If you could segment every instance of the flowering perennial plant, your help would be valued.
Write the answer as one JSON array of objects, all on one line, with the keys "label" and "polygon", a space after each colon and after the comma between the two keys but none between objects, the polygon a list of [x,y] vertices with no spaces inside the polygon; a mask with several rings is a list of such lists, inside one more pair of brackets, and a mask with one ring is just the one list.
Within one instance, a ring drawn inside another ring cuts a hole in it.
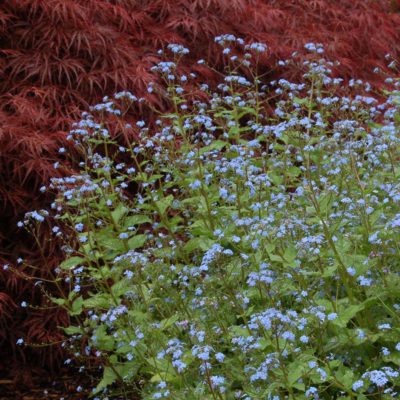
[{"label": "flowering perennial plant", "polygon": [[[400,166],[400,95],[396,88],[378,101],[369,91],[368,84],[359,81],[350,83],[361,87],[359,96],[333,96],[334,90],[345,82],[330,75],[331,63],[323,59],[323,45],[309,43],[310,61],[304,62],[304,80],[298,84],[281,79],[265,85],[255,72],[259,54],[269,49],[261,43],[246,44],[232,35],[222,35],[215,40],[222,45],[228,71],[214,91],[205,84],[199,86],[206,100],[196,100],[185,88],[192,76],[179,74],[179,59],[189,51],[180,45],[169,45],[175,62],[163,62],[155,67],[165,78],[175,113],[160,116],[155,133],[141,120],[138,142],[122,147],[112,138],[102,119],[103,113],[121,115],[142,100],[125,91],[86,112],[69,135],[84,158],[81,175],[54,179],[48,189],[58,193],[49,216],[45,210],[32,213],[20,224],[28,227],[52,216],[55,222],[54,234],[65,242],[66,259],[58,268],[58,280],[71,286],[69,295],[52,300],[69,311],[73,324],[64,330],[71,336],[67,344],[74,354],[72,364],[94,359],[102,366],[102,377],[95,388],[86,388],[94,398],[130,398],[132,392],[140,393],[143,399],[384,399],[398,396],[400,389]],[[243,48],[244,56],[232,55],[232,49]],[[248,68],[246,77],[238,72]]]}]

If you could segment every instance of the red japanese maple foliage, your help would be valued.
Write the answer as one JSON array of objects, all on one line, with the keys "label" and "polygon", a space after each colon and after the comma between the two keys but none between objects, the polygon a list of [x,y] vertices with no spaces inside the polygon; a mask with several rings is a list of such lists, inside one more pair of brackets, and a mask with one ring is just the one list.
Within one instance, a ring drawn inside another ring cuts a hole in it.
[{"label": "red japanese maple foliage", "polygon": [[[288,58],[294,50],[305,55],[303,45],[308,42],[324,43],[328,59],[340,61],[339,73],[344,76],[356,76],[379,84],[381,78],[372,72],[375,67],[385,68],[384,57],[387,53],[400,55],[400,2],[379,0],[80,0],[2,0],[0,7],[0,259],[21,271],[25,278],[4,269],[0,269],[0,350],[9,370],[10,361],[28,363],[32,361],[37,366],[56,366],[63,360],[60,346],[24,348],[15,345],[18,338],[24,338],[26,343],[46,343],[59,341],[62,337],[56,326],[68,324],[66,316],[57,308],[48,308],[48,302],[33,278],[51,279],[51,272],[61,258],[57,244],[49,240],[49,235],[43,231],[39,240],[45,249],[41,251],[33,239],[17,230],[16,224],[26,211],[46,206],[51,200],[38,189],[52,176],[64,174],[73,168],[58,151],[60,146],[67,146],[65,138],[71,122],[79,117],[80,112],[106,95],[125,89],[146,97],[159,107],[167,109],[169,103],[145,92],[147,84],[158,79],[149,70],[160,58],[156,51],[169,43],[180,43],[192,50],[183,68],[189,70],[191,62],[203,57],[219,71],[223,67],[220,50],[212,38],[220,34],[231,33],[242,38],[266,43],[269,47],[268,55],[261,60],[261,67],[275,75],[276,60]],[[218,78],[197,65],[199,78],[212,84]],[[151,117],[150,109],[137,109],[137,118]],[[27,258],[34,268],[23,267],[16,261],[18,257]],[[284,72],[292,79],[300,74],[294,66]],[[21,301],[25,301],[34,307],[20,308]],[[54,162],[60,162],[60,168],[54,168]],[[51,292],[54,288],[49,286],[45,289]]]}]

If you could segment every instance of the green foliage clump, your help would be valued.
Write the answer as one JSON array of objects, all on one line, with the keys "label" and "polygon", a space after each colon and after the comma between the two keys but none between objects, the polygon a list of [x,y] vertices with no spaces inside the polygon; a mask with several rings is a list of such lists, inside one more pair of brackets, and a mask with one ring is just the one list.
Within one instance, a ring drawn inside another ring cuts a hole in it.
[{"label": "green foliage clump", "polygon": [[[165,77],[176,113],[161,116],[152,128],[139,121],[139,141],[120,147],[101,120],[102,112],[121,116],[126,108],[142,100],[125,91],[95,107],[74,128],[70,136],[84,156],[81,175],[53,180],[51,187],[59,193],[53,208],[58,225],[53,232],[65,241],[66,260],[59,266],[59,277],[71,286],[70,296],[52,300],[67,309],[74,322],[67,328],[76,361],[94,359],[103,366],[103,376],[91,394],[96,398],[129,398],[134,391],[146,399],[383,399],[395,397],[400,388],[400,166],[399,93],[387,93],[383,102],[366,95],[334,95],[343,80],[330,77],[330,63],[320,58],[322,46],[309,44],[308,48],[315,59],[305,63],[304,81],[296,84],[283,79],[264,86],[251,63],[267,48],[260,44],[245,45],[231,36],[219,37],[219,43],[244,45],[247,52],[243,58],[229,58],[227,74],[214,92],[205,85],[199,86],[205,100],[197,100],[185,91],[185,81],[195,78],[178,74],[178,59],[186,51],[179,46],[170,46],[177,59],[155,66]],[[44,218],[42,211],[30,215],[34,220]],[[246,77],[238,73],[249,67]]]}]

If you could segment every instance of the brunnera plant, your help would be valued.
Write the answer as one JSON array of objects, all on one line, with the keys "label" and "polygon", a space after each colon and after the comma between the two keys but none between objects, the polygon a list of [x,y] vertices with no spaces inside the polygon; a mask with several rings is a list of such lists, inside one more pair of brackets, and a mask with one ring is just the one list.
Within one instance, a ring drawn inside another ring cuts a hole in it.
[{"label": "brunnera plant", "polygon": [[[398,240],[400,233],[400,95],[397,80],[383,102],[366,95],[335,96],[335,88],[344,81],[330,76],[333,64],[323,59],[323,45],[308,43],[311,60],[301,63],[305,71],[301,83],[280,79],[265,85],[253,66],[268,47],[260,43],[247,44],[230,34],[216,38],[228,57],[225,74],[214,92],[206,83],[199,86],[208,99],[197,102],[189,93],[191,76],[178,73],[178,61],[189,51],[181,45],[170,45],[175,61],[162,61],[153,68],[164,77],[175,112],[160,115],[153,130],[145,121],[136,122],[140,130],[138,141],[122,146],[110,136],[104,115],[121,116],[144,100],[124,91],[91,108],[68,135],[83,158],[80,174],[53,179],[49,189],[58,193],[51,210],[31,211],[19,225],[34,232],[38,224],[51,217],[54,222],[53,235],[63,241],[66,257],[57,270],[57,284],[69,285],[69,292],[50,299],[69,313],[72,325],[64,329],[69,338],[65,345],[74,354],[70,362],[89,372],[92,360],[102,367],[103,375],[94,388],[78,388],[96,398],[131,398],[133,392],[145,399],[375,399],[395,398],[400,388],[400,272]],[[265,113],[267,103],[278,95],[272,116]],[[234,46],[244,47],[244,56],[228,56]],[[246,76],[239,73],[242,67],[250,70]],[[135,187],[135,196],[130,195],[129,188]],[[133,129],[129,123],[120,129]]]},{"label": "brunnera plant", "polygon": [[[264,72],[274,66],[271,77],[282,68],[273,62],[278,59],[284,59],[294,51],[302,51],[303,44],[310,41],[326,43],[327,55],[340,61],[342,75],[355,75],[380,82],[380,76],[372,73],[374,67],[384,67],[383,56],[388,53],[399,53],[399,14],[395,13],[395,5],[385,0],[344,1],[316,0],[277,1],[245,0],[150,0],[143,1],[123,0],[2,0],[0,12],[0,31],[2,39],[0,46],[0,206],[1,210],[0,255],[3,262],[25,274],[24,280],[6,271],[1,271],[0,284],[2,315],[0,334],[1,351],[5,359],[20,359],[25,366],[30,358],[37,365],[54,365],[61,360],[60,349],[55,346],[29,354],[21,354],[21,349],[15,348],[15,337],[28,336],[31,342],[47,343],[60,340],[54,325],[65,323],[66,316],[56,309],[48,309],[39,289],[29,283],[34,278],[51,279],[51,272],[60,260],[61,254],[48,229],[41,229],[40,244],[48,247],[43,258],[36,243],[12,228],[26,211],[50,204],[52,199],[39,190],[51,177],[68,175],[77,165],[76,158],[67,158],[57,149],[68,146],[65,133],[69,126],[89,104],[95,104],[105,95],[126,89],[147,98],[152,105],[165,111],[169,108],[169,100],[146,92],[149,81],[157,81],[157,76],[149,69],[161,59],[155,50],[171,42],[177,42],[193,48],[193,59],[203,58],[212,63],[215,70],[221,72],[223,67],[222,57],[211,39],[222,32],[229,32],[268,43],[270,52],[258,62]],[[153,120],[150,108],[139,102],[138,107],[130,110],[132,120]],[[215,72],[197,64],[195,72],[211,86],[219,75]],[[285,77],[290,80],[300,72],[292,64],[287,70]],[[16,307],[27,296],[36,309]],[[17,260],[20,255],[34,267],[25,270]],[[133,122],[134,129],[128,132],[131,140],[136,136],[136,126]],[[189,59],[181,64],[182,69],[189,69]]]}]

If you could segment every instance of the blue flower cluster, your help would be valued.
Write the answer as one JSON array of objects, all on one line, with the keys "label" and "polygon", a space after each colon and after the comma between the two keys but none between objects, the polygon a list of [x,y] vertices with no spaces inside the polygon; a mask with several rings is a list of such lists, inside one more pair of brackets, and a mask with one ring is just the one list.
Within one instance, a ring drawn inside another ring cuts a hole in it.
[{"label": "blue flower cluster", "polygon": [[[52,233],[65,241],[66,260],[58,267],[59,278],[72,287],[69,298],[56,300],[81,321],[66,329],[71,338],[66,345],[78,361],[95,357],[103,367],[103,377],[93,391],[96,398],[111,398],[115,387],[126,393],[139,390],[143,399],[340,399],[380,399],[396,397],[400,383],[399,283],[400,197],[400,110],[399,81],[393,79],[393,92],[383,99],[371,95],[371,85],[358,79],[348,82],[331,75],[334,64],[322,58],[323,45],[309,42],[304,46],[311,56],[301,66],[305,71],[300,83],[281,79],[262,85],[259,76],[237,72],[250,67],[269,47],[259,43],[247,43],[231,34],[215,38],[225,54],[241,68],[231,68],[215,89],[200,84],[201,100],[194,100],[186,85],[190,76],[179,73],[179,58],[189,51],[178,43],[168,46],[175,62],[163,61],[153,68],[165,77],[176,104],[176,114],[161,116],[152,129],[143,121],[123,127],[136,130],[138,141],[121,146],[112,136],[103,117],[121,118],[125,105],[145,101],[124,91],[94,107],[72,129],[69,138],[85,156],[81,175],[54,179],[48,189],[58,192],[51,213],[57,223]],[[19,226],[28,228],[48,218],[48,211],[30,212]],[[297,62],[295,56],[282,64]],[[240,47],[244,52],[243,57],[236,55]]]}]

